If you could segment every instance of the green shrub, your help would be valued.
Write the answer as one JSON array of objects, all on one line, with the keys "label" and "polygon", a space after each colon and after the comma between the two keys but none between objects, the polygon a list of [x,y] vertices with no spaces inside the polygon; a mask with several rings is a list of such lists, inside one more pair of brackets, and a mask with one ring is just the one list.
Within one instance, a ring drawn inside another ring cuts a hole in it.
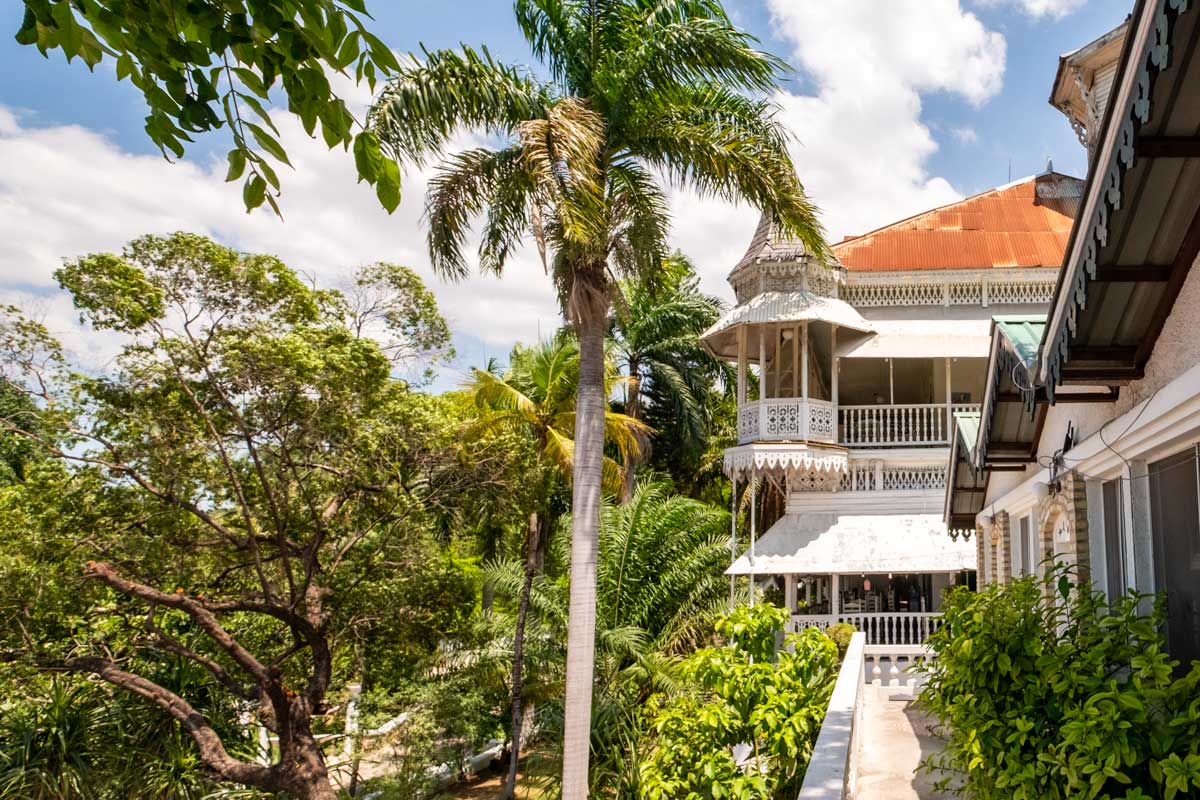
[{"label": "green shrub", "polygon": [[1068,568],[1056,564],[1043,582],[1029,577],[1006,587],[991,587],[977,594],[960,587],[947,593],[942,627],[927,641],[937,658],[929,664],[928,682],[919,702],[934,715],[945,746],[941,754],[927,759],[924,769],[943,772],[942,786],[979,800],[1036,800],[1060,798],[1161,798],[1200,797],[1200,661],[1184,677],[1176,679],[1162,639],[1163,607],[1160,601],[1148,617],[1138,612],[1150,599],[1132,593],[1109,605],[1101,594],[1077,589]]},{"label": "green shrub", "polygon": [[855,626],[849,623],[837,623],[829,627],[825,632],[828,637],[834,642],[837,647],[839,659],[844,659],[846,653],[853,635],[857,630]]},{"label": "green shrub", "polygon": [[[656,696],[647,704],[647,716],[654,733],[648,755],[639,766],[643,800],[675,800],[679,798],[747,800],[794,799],[799,789],[839,670],[835,646],[829,638],[812,628],[786,637],[787,648],[775,651],[776,635],[786,624],[788,612],[766,603],[753,608],[739,607],[717,623],[717,632],[730,644],[698,651],[683,661],[684,690],[670,697]],[[738,764],[733,755],[734,746],[748,744],[759,769]]]}]

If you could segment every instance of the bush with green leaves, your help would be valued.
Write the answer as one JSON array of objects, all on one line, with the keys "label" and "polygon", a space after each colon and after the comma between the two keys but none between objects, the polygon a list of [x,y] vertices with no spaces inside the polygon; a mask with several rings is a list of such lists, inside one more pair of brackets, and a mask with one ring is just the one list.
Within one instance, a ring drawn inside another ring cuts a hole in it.
[{"label": "bush with green leaves", "polygon": [[978,800],[1051,800],[1055,798],[1123,798],[1135,800],[1200,796],[1200,661],[1181,677],[1179,666],[1164,650],[1162,601],[1147,615],[1141,613],[1151,599],[1132,592],[1109,605],[1102,594],[1078,588],[1070,568],[1055,564],[1043,580],[1031,577],[973,594],[963,586],[947,593],[942,627],[927,640],[934,653],[921,703],[938,720],[937,731],[944,739],[943,751],[925,761],[924,769],[942,774],[941,785]]},{"label": "bush with green leaves", "polygon": [[828,637],[834,642],[838,649],[839,659],[844,658],[849,646],[852,636],[857,630],[855,626],[849,623],[838,623],[830,626],[825,632]]},{"label": "bush with green leaves", "polygon": [[[786,636],[783,649],[776,650],[776,637],[787,621],[787,611],[768,604],[753,607],[740,606],[717,622],[717,633],[728,642],[725,646],[700,649],[681,663],[686,689],[672,697],[655,696],[646,709],[654,735],[653,745],[640,767],[642,797],[647,800],[704,799],[758,800],[794,798],[799,791],[838,671],[837,646],[815,628]],[[733,752],[738,745],[749,745],[748,762],[739,763]]]}]

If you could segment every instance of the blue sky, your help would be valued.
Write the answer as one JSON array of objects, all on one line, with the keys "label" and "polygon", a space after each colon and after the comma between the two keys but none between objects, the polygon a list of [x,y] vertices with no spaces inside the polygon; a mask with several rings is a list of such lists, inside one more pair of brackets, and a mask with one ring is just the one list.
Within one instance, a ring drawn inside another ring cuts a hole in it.
[{"label": "blue sky", "polygon": [[[799,142],[793,152],[803,179],[822,210],[832,239],[854,233],[1008,181],[1043,169],[1048,156],[1060,171],[1082,176],[1085,155],[1063,117],[1046,104],[1058,57],[1116,26],[1129,11],[1133,0],[727,0],[732,17],[796,67],[777,98]],[[115,83],[106,64],[93,73],[56,55],[48,60],[6,36],[0,47],[0,174],[0,256],[0,301],[35,305],[83,357],[104,360],[107,346],[99,338],[70,328],[70,316],[48,277],[60,259],[116,247],[137,233],[187,228],[215,236],[237,247],[275,251],[320,280],[334,281],[356,264],[379,259],[402,261],[426,272],[419,219],[421,176],[406,177],[405,204],[394,218],[381,214],[343,168],[344,159],[315,150],[285,182],[284,224],[265,216],[245,220],[233,187],[222,186],[218,172],[224,142],[214,137],[190,151],[186,165],[166,165],[143,135],[141,98],[129,85]],[[504,353],[515,338],[530,338],[555,326],[553,298],[532,257],[502,282],[480,279],[449,287],[428,276],[457,334],[461,368]],[[486,44],[501,60],[529,64],[528,52],[504,0],[369,2],[378,35],[398,50]],[[756,214],[680,192],[675,198],[676,243],[699,260],[706,288],[730,297],[721,280],[744,246]],[[11,33],[20,23],[15,3],[7,14]],[[453,386],[459,375],[451,369],[437,385]]]}]

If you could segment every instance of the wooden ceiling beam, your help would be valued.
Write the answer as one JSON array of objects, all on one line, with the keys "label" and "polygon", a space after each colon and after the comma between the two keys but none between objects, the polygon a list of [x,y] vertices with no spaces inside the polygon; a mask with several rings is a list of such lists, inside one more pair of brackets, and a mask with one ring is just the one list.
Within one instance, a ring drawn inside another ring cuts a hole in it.
[{"label": "wooden ceiling beam", "polygon": [[1140,371],[1149,359],[1155,344],[1178,297],[1192,265],[1200,251],[1200,205],[1199,203],[1174,260],[1170,279],[1166,285],[1154,314],[1142,337],[1141,342],[1134,359],[1134,364]]},{"label": "wooden ceiling beam", "polygon": [[1093,281],[1103,283],[1155,283],[1166,282],[1170,279],[1173,269],[1173,265],[1102,265],[1097,267],[1096,275]]},{"label": "wooden ceiling beam", "polygon": [[1138,138],[1135,145],[1136,154],[1140,157],[1155,158],[1200,158],[1200,137],[1143,136]]},{"label": "wooden ceiling beam", "polygon": [[1137,353],[1138,347],[1134,345],[1108,345],[1104,346],[1086,345],[1077,345],[1070,348],[1070,356],[1072,361],[1114,362],[1119,366],[1132,363]]}]

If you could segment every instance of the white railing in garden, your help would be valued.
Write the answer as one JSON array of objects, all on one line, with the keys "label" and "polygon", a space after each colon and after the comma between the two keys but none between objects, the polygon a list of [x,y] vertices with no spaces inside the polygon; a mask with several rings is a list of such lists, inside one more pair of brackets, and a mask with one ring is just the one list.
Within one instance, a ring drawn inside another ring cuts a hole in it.
[{"label": "white railing in garden", "polygon": [[823,631],[836,622],[849,623],[865,634],[866,644],[872,646],[892,645],[909,646],[921,645],[941,624],[943,614],[934,612],[902,612],[846,612],[836,615],[792,615],[791,631],[796,631],[810,626]]}]

